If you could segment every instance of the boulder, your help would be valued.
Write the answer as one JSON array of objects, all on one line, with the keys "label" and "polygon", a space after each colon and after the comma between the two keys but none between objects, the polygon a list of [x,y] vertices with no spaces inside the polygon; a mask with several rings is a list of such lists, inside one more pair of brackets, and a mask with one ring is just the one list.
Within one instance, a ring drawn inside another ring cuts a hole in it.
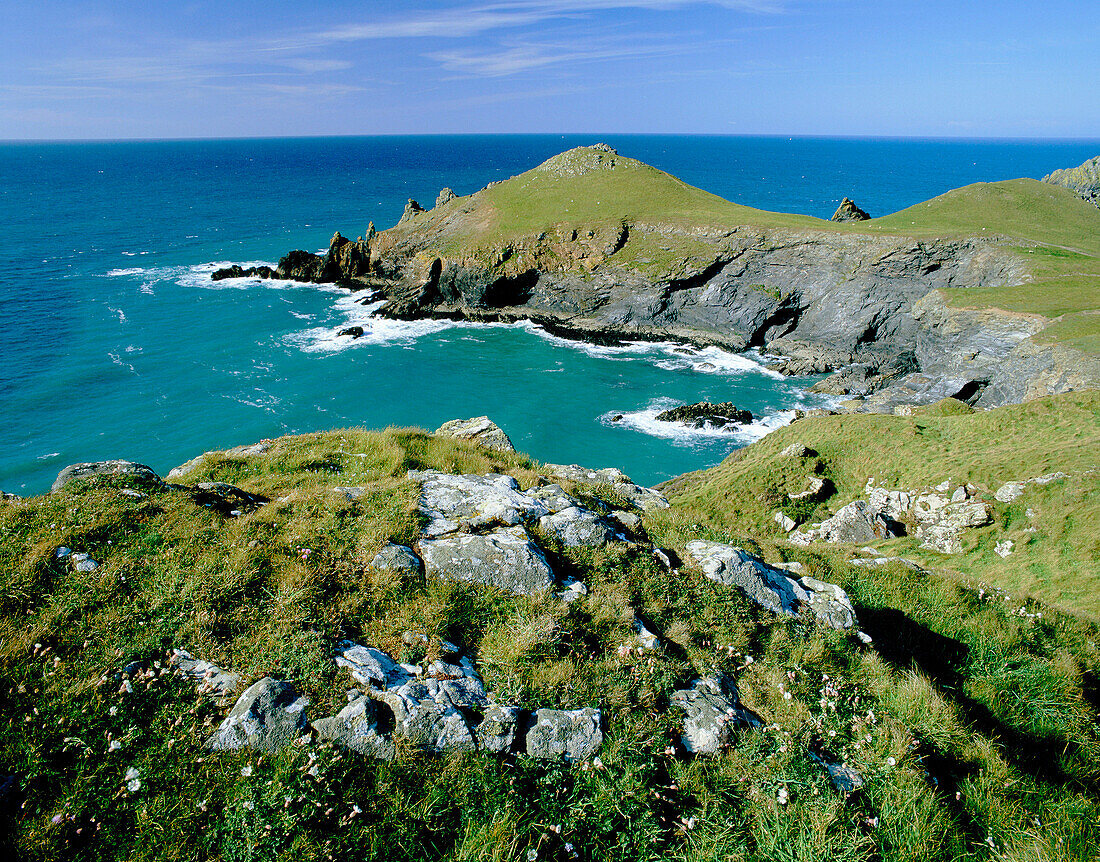
[{"label": "boulder", "polygon": [[255,267],[243,268],[240,265],[234,264],[229,267],[217,269],[211,274],[211,280],[216,281],[232,278],[246,278],[244,277],[272,279],[276,277],[276,271],[269,266],[263,265]]},{"label": "boulder", "polygon": [[335,716],[314,721],[312,727],[320,739],[329,740],[340,746],[380,760],[393,760],[397,749],[389,733],[392,716],[386,706],[363,695],[354,699]]},{"label": "boulder", "polygon": [[412,576],[418,575],[422,570],[422,562],[409,547],[388,542],[371,561],[370,567],[378,571],[389,572]]},{"label": "boulder", "polygon": [[669,508],[669,503],[666,497],[656,490],[639,486],[630,481],[628,477],[616,468],[606,468],[595,470],[573,465],[544,464],[542,470],[558,478],[586,485],[607,485],[632,506],[643,511],[655,511]]},{"label": "boulder", "polygon": [[838,543],[861,544],[879,539],[884,539],[903,534],[903,530],[899,526],[882,515],[873,511],[865,500],[856,500],[844,507],[820,525],[819,532],[821,540]]},{"label": "boulder", "polygon": [[544,532],[555,537],[566,547],[602,547],[619,538],[616,533],[603,518],[584,508],[574,506],[539,518],[538,524]]},{"label": "boulder", "polygon": [[913,503],[913,495],[905,491],[884,488],[870,487],[867,492],[868,498],[868,507],[870,512],[884,516],[887,520],[899,522],[908,514]]},{"label": "boulder", "polygon": [[471,440],[486,448],[498,451],[515,452],[515,448],[505,432],[486,416],[481,416],[470,419],[452,420],[445,423],[433,433],[441,436]]},{"label": "boulder", "polygon": [[780,457],[787,458],[802,458],[815,456],[816,452],[800,442],[796,442],[789,445],[780,452]]},{"label": "boulder", "polygon": [[363,336],[365,329],[361,326],[352,326],[341,330],[337,333],[338,337],[346,336],[351,338],[353,340],[357,339]]},{"label": "boulder", "polygon": [[150,489],[162,489],[165,483],[151,468],[143,464],[124,460],[110,460],[106,461],[78,463],[67,466],[60,471],[51,488],[51,492],[59,491],[67,484],[72,481],[99,482],[103,481],[120,482]]},{"label": "boulder", "polygon": [[659,421],[684,423],[690,427],[698,429],[707,428],[721,428],[731,425],[740,425],[752,423],[753,419],[751,412],[737,407],[730,402],[716,403],[700,402],[695,404],[685,405],[661,412],[655,418]]},{"label": "boulder", "polygon": [[276,278],[310,283],[319,282],[324,268],[324,259],[318,255],[302,250],[293,250],[279,260],[275,273]]},{"label": "boulder", "polygon": [[485,712],[482,720],[476,728],[478,744],[481,749],[494,753],[507,753],[513,751],[516,744],[517,733],[522,713],[518,708],[491,704]]},{"label": "boulder", "polygon": [[853,364],[818,382],[811,387],[811,391],[821,394],[836,395],[865,395],[872,391],[872,385],[871,381],[875,371],[871,366],[864,364]]},{"label": "boulder", "polygon": [[347,668],[355,679],[361,684],[368,687],[386,687],[403,685],[410,677],[410,673],[385,653],[375,648],[361,645],[345,640],[337,644],[335,658],[337,666]]},{"label": "boulder", "polygon": [[182,674],[197,682],[199,691],[212,697],[218,698],[228,696],[237,690],[242,682],[240,676],[208,662],[195,658],[185,650],[173,649],[171,654],[170,663],[179,669]]},{"label": "boulder", "polygon": [[855,614],[847,595],[840,587],[808,577],[803,577],[797,580],[784,571],[768,564],[740,548],[709,541],[698,540],[687,543],[687,551],[700,566],[705,576],[726,586],[734,586],[754,602],[777,614],[795,616],[808,612],[826,624],[839,629],[850,628],[856,624]]},{"label": "boulder", "polygon": [[171,486],[190,494],[196,504],[213,510],[224,516],[233,517],[254,511],[270,501],[267,497],[245,491],[233,485],[221,482],[203,482],[191,487],[181,486]]},{"label": "boulder", "polygon": [[436,537],[463,530],[475,530],[498,526],[514,526],[550,513],[541,502],[521,492],[515,478],[499,474],[475,475],[458,475],[429,471],[409,471],[409,478],[422,483],[419,510],[428,521],[422,533],[427,537]]},{"label": "boulder", "polygon": [[438,194],[435,204],[435,208],[437,208],[445,205],[457,197],[454,191],[448,187],[444,187]]},{"label": "boulder", "polygon": [[528,490],[527,495],[543,504],[551,513],[558,513],[567,509],[581,506],[580,501],[565,492],[559,484],[549,484]]},{"label": "boulder", "polygon": [[721,674],[695,680],[689,688],[675,691],[671,696],[670,702],[684,711],[683,731],[681,738],[685,748],[689,753],[715,755],[730,743],[734,727],[757,724],[755,716],[741,705],[735,681],[727,675]]},{"label": "boulder", "polygon": [[600,709],[584,708],[575,710],[539,709],[534,713],[533,719],[525,734],[525,751],[531,756],[546,759],[561,759],[568,763],[585,761],[594,755],[602,743],[601,714]]},{"label": "boulder", "polygon": [[784,532],[789,533],[794,530],[797,525],[796,522],[789,517],[782,511],[775,511],[773,518],[774,520]]},{"label": "boulder", "polygon": [[845,196],[837,209],[832,216],[830,220],[836,222],[861,221],[870,219],[869,214],[856,205],[851,199]]},{"label": "boulder", "polygon": [[298,697],[290,683],[266,677],[248,688],[239,698],[228,716],[206,742],[206,747],[213,750],[236,749],[247,747],[269,752],[291,744],[305,733],[308,724],[305,712],[308,700]]},{"label": "boulder", "polygon": [[461,533],[434,539],[422,538],[418,547],[427,574],[445,580],[483,583],[514,594],[531,595],[549,589],[553,582],[553,573],[542,552],[532,541],[522,525],[510,528],[499,528],[485,535],[477,535]]}]

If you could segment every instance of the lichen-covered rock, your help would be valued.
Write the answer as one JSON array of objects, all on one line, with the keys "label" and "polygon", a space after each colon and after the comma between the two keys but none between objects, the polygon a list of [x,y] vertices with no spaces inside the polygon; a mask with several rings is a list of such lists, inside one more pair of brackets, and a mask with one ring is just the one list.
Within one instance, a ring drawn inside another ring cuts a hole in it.
[{"label": "lichen-covered rock", "polygon": [[818,476],[812,475],[806,476],[806,486],[804,490],[800,492],[787,495],[789,500],[794,501],[811,500],[816,500],[823,496],[826,489],[826,480]]},{"label": "lichen-covered rock", "polygon": [[591,485],[604,484],[635,507],[644,511],[655,511],[669,508],[669,503],[666,497],[656,490],[639,486],[630,481],[628,477],[616,468],[606,468],[595,470],[573,465],[544,464],[542,469],[553,476],[580,484]]},{"label": "lichen-covered rock", "polygon": [[553,582],[553,573],[542,552],[532,541],[522,525],[510,528],[499,528],[485,535],[461,533],[433,539],[421,539],[418,547],[427,575],[447,580],[481,583],[506,591],[527,596],[549,589]]},{"label": "lichen-covered rock", "polygon": [[856,205],[851,199],[845,196],[830,220],[836,222],[862,221],[870,219],[869,214]]},{"label": "lichen-covered rock", "polygon": [[557,513],[570,508],[580,506],[580,501],[565,492],[559,484],[549,484],[528,490],[527,494],[544,505],[552,513]]},{"label": "lichen-covered rock", "polygon": [[1027,483],[1013,481],[1004,484],[998,488],[994,495],[996,500],[1003,503],[1010,503],[1021,497],[1025,489]]},{"label": "lichen-covered rock", "polygon": [[522,713],[518,708],[491,704],[485,712],[482,720],[476,728],[478,744],[482,750],[495,753],[510,753],[516,745],[517,731]]},{"label": "lichen-covered rock", "polygon": [[1059,185],[1069,189],[1100,208],[1100,155],[1086,161],[1078,167],[1056,170],[1042,178],[1043,182]]},{"label": "lichen-covered rock", "polygon": [[601,710],[590,708],[574,710],[539,709],[534,713],[533,720],[525,735],[525,748],[528,755],[544,759],[560,759],[570,763],[580,762],[591,758],[598,750],[602,743]]},{"label": "lichen-covered rock", "polygon": [[185,675],[198,683],[198,690],[213,697],[225,697],[236,691],[242,682],[239,675],[223,669],[209,662],[194,658],[190,653],[183,650],[173,649],[171,654],[170,663],[178,668]]},{"label": "lichen-covered rock", "polygon": [[853,627],[856,622],[855,613],[845,592],[838,586],[819,581],[807,576],[797,580],[784,571],[768,564],[740,548],[709,541],[698,540],[687,543],[687,551],[700,566],[707,577],[726,586],[734,586],[756,603],[777,614],[796,616],[807,612],[834,628],[845,629]]},{"label": "lichen-covered rock", "polygon": [[206,742],[206,747],[214,750],[235,749],[247,747],[264,751],[273,751],[291,744],[305,732],[308,725],[305,710],[309,700],[298,697],[290,683],[266,677],[248,688],[240,697],[227,717]]},{"label": "lichen-covered rock", "polygon": [[455,192],[450,187],[444,187],[438,194],[435,204],[435,208],[445,205],[456,198]]},{"label": "lichen-covered rock", "polygon": [[189,494],[196,504],[215,511],[224,516],[233,517],[254,511],[270,501],[267,497],[249,492],[227,483],[219,482],[202,482],[191,487],[171,486],[173,490],[179,489]]},{"label": "lichen-covered rock", "polygon": [[686,751],[695,754],[716,754],[729,744],[733,729],[740,725],[754,724],[754,717],[740,703],[735,680],[723,674],[694,680],[689,688],[675,691],[670,698],[672,704],[683,710],[684,714],[682,741]]},{"label": "lichen-covered rock", "polygon": [[371,561],[371,567],[378,571],[391,572],[406,575],[418,575],[422,569],[422,564],[420,559],[409,547],[393,543],[386,543]]},{"label": "lichen-covered rock", "polygon": [[825,541],[838,543],[861,544],[879,539],[886,539],[902,533],[896,526],[882,515],[871,510],[867,502],[863,500],[856,500],[842,508],[830,518],[821,523],[819,530],[820,538]]},{"label": "lichen-covered rock", "polygon": [[793,520],[782,511],[776,511],[774,514],[773,519],[785,533],[789,533],[794,530],[797,525],[795,521]]},{"label": "lichen-covered rock", "polygon": [[375,686],[385,687],[404,684],[410,677],[409,673],[405,670],[387,654],[373,647],[359,645],[351,641],[345,640],[337,644],[335,658],[337,666],[347,668],[358,682],[368,687]]},{"label": "lichen-covered rock", "polygon": [[387,707],[363,695],[354,699],[335,716],[314,721],[312,727],[320,739],[332,741],[338,745],[381,760],[393,760],[397,748],[392,738],[388,735],[392,718]]},{"label": "lichen-covered rock", "polygon": [[409,478],[422,484],[418,510],[428,519],[422,534],[430,538],[467,530],[476,530],[500,526],[511,527],[550,513],[542,503],[520,491],[518,483],[513,477],[499,474],[475,475],[457,475],[428,470],[424,471],[410,471]]},{"label": "lichen-covered rock", "polygon": [[474,417],[476,418],[451,420],[445,423],[436,430],[435,434],[442,436],[469,440],[491,450],[511,452],[517,451],[506,433],[487,416]]},{"label": "lichen-covered rock", "polygon": [[91,482],[110,480],[122,480],[129,484],[154,489],[163,488],[165,483],[157,473],[144,464],[123,460],[109,460],[107,461],[78,463],[67,466],[60,471],[51,488],[51,492],[57,492],[70,482],[77,480]]},{"label": "lichen-covered rock", "polygon": [[695,429],[710,428],[724,428],[731,425],[742,425],[751,423],[753,419],[752,412],[737,407],[730,402],[715,403],[705,402],[679,406],[659,413],[655,418],[659,421],[683,423]]},{"label": "lichen-covered rock", "polygon": [[566,547],[602,547],[618,538],[616,533],[603,518],[586,509],[574,506],[540,518],[538,523],[542,530],[558,539]]}]

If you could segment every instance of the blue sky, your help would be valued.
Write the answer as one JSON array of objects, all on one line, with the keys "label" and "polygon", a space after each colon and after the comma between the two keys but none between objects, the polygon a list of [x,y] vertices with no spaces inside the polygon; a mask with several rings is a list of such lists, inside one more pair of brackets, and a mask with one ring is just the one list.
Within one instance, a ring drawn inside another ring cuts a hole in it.
[{"label": "blue sky", "polygon": [[0,138],[137,138],[419,133],[545,132],[1046,137],[1100,137],[1100,17],[1094,0],[1030,2],[843,0],[491,0],[319,2],[168,0],[18,3],[2,0],[0,4]]}]

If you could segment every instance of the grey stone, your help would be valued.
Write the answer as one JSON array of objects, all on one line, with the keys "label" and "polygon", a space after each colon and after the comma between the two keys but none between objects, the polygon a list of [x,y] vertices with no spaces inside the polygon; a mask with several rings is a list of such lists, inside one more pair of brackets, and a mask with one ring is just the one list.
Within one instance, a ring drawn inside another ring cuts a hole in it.
[{"label": "grey stone", "polygon": [[939,494],[933,493],[925,493],[917,496],[913,505],[914,516],[919,521],[935,521],[939,516],[939,512],[950,504],[950,499]]},{"label": "grey stone", "polygon": [[476,530],[499,526],[514,526],[550,513],[545,505],[520,491],[515,478],[498,474],[488,474],[484,476],[448,474],[430,471],[410,471],[409,477],[421,483],[420,512],[429,520],[422,533],[427,537],[436,537],[464,530]]},{"label": "grey stone", "polygon": [[246,747],[270,752],[291,744],[300,737],[308,726],[305,710],[309,700],[298,697],[290,683],[266,677],[250,686],[240,697],[227,717],[206,743],[206,747],[214,750],[235,749]]},{"label": "grey stone", "polygon": [[334,486],[331,491],[342,496],[349,502],[354,502],[364,497],[367,493],[367,488],[360,486]]},{"label": "grey stone", "polygon": [[951,502],[954,503],[965,502],[969,496],[965,486],[960,486],[952,493]]},{"label": "grey stone", "polygon": [[1005,540],[995,544],[994,552],[1004,560],[1014,552],[1015,543],[1011,540]]},{"label": "grey stone", "polygon": [[777,614],[796,616],[806,611],[834,628],[845,629],[855,625],[855,615],[847,596],[841,588],[806,576],[796,580],[782,570],[769,565],[740,548],[713,542],[698,540],[688,543],[687,551],[701,567],[707,577],[727,586],[734,586],[756,603]]},{"label": "grey stone", "polygon": [[330,740],[341,746],[380,760],[393,760],[396,749],[394,742],[387,734],[386,721],[390,716],[387,707],[363,695],[352,700],[335,716],[314,721],[311,725],[320,739]]},{"label": "grey stone", "polygon": [[581,506],[580,501],[568,494],[557,484],[549,484],[528,490],[527,495],[536,500],[546,507],[550,513],[558,513],[566,509]]},{"label": "grey stone", "polygon": [[962,552],[961,541],[958,530],[942,523],[927,524],[918,529],[917,536],[922,539],[920,547],[946,554],[957,554]]},{"label": "grey stone", "polygon": [[870,512],[884,516],[892,521],[901,521],[910,511],[913,501],[913,495],[906,491],[872,487],[867,491],[868,499],[868,508]]},{"label": "grey stone", "polygon": [[575,506],[540,518],[539,525],[543,531],[555,537],[566,547],[602,547],[618,538],[617,534],[601,517],[586,509]]},{"label": "grey stone", "polygon": [[1058,480],[1063,480],[1069,478],[1068,474],[1061,472],[1056,472],[1029,479],[1027,482],[1042,485],[1046,485]]},{"label": "grey stone", "polygon": [[836,789],[842,792],[852,792],[864,786],[864,780],[860,773],[852,768],[840,763],[823,762],[824,768],[831,782]]},{"label": "grey stone", "polygon": [[825,480],[817,476],[809,475],[806,480],[807,489],[795,494],[789,494],[788,497],[791,501],[798,501],[807,499],[812,500],[819,499],[823,494],[826,485]]},{"label": "grey stone", "polygon": [[439,192],[434,206],[437,208],[448,203],[456,198],[455,192],[450,187],[445,187]]},{"label": "grey stone", "polygon": [[409,674],[387,654],[373,647],[359,645],[346,639],[336,645],[335,663],[339,666],[347,668],[358,682],[367,687],[378,686],[385,687],[402,685],[409,680]]},{"label": "grey stone", "polygon": [[784,532],[788,533],[795,529],[797,525],[796,522],[789,517],[782,511],[778,511],[774,513],[773,519]]},{"label": "grey stone", "polygon": [[783,449],[780,453],[780,457],[787,458],[802,458],[809,457],[815,454],[814,451],[801,442],[795,442]]},{"label": "grey stone", "polygon": [[667,498],[656,490],[639,486],[630,481],[628,477],[616,468],[606,468],[595,470],[574,465],[543,464],[543,470],[556,477],[586,485],[605,484],[635,507],[644,511],[656,511],[670,507]]},{"label": "grey stone", "polygon": [[469,751],[477,749],[477,743],[465,717],[451,697],[449,691],[436,680],[411,681],[402,686],[371,694],[392,709],[395,722],[394,733],[414,746],[434,751]]},{"label": "grey stone", "polygon": [[198,690],[213,697],[225,697],[236,691],[242,682],[240,676],[208,662],[193,657],[190,653],[183,650],[173,649],[171,654],[170,663],[178,668],[186,676],[198,683]]},{"label": "grey stone", "polygon": [[633,512],[615,510],[609,513],[608,517],[615,522],[628,533],[638,534],[642,529],[643,525],[641,517]]},{"label": "grey stone", "polygon": [[485,712],[482,720],[476,728],[478,745],[483,750],[495,753],[508,753],[514,749],[522,711],[515,707],[503,706],[491,704]]},{"label": "grey stone", "polygon": [[134,462],[122,460],[108,460],[109,461],[79,463],[70,465],[61,470],[51,488],[51,492],[58,491],[71,481],[78,480],[93,482],[101,480],[121,479],[145,487],[159,489],[164,486],[164,481],[148,466]]},{"label": "grey stone", "polygon": [[69,557],[75,571],[85,573],[94,571],[99,567],[99,563],[86,553],[72,553]]},{"label": "grey stone", "polygon": [[684,714],[682,741],[685,748],[689,753],[715,755],[729,744],[734,728],[755,723],[753,716],[741,706],[736,685],[733,679],[724,674],[694,680],[689,688],[675,691],[670,698],[672,704],[682,709]]},{"label": "grey stone", "polygon": [[464,439],[470,440],[488,449],[499,451],[512,452],[516,451],[514,446],[504,431],[486,416],[482,416],[469,419],[450,420],[434,432],[440,436]]},{"label": "grey stone", "polygon": [[553,573],[542,552],[531,540],[523,526],[500,528],[485,535],[458,534],[435,539],[422,539],[418,546],[427,574],[445,580],[482,583],[516,594],[529,595],[549,589],[553,581]]},{"label": "grey stone", "polygon": [[387,542],[371,562],[371,567],[376,570],[411,575],[418,575],[422,569],[421,559],[407,546]]},{"label": "grey stone", "polygon": [[823,521],[819,529],[820,537],[825,541],[839,543],[859,544],[878,539],[886,539],[898,534],[892,524],[883,515],[873,512],[867,502],[862,500],[855,500],[842,508],[830,518]]},{"label": "grey stone", "polygon": [[526,730],[525,745],[527,754],[544,759],[561,759],[569,763],[585,761],[595,754],[602,743],[601,714],[600,709],[584,708],[575,710],[539,709],[535,712],[531,726]]},{"label": "grey stone", "polygon": [[1013,481],[1004,484],[998,488],[994,495],[996,500],[1003,503],[1012,503],[1022,495],[1026,487],[1026,483]]}]

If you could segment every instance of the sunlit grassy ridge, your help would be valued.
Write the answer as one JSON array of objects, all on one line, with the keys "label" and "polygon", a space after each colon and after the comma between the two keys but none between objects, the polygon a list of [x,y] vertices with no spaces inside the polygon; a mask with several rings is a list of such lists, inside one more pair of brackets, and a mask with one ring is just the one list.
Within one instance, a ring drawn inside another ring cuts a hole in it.
[{"label": "sunlit grassy ridge", "polygon": [[[504,595],[485,587],[376,573],[368,563],[385,540],[412,542],[420,529],[410,468],[513,473],[525,487],[538,479],[537,463],[411,430],[349,430],[281,439],[262,456],[206,458],[183,479],[229,481],[273,499],[254,513],[226,519],[169,490],[135,498],[112,486],[74,487],[43,497],[0,504],[0,779],[15,777],[0,806],[12,859],[738,859],[765,860],[1088,859],[1100,847],[1100,742],[1096,721],[1100,628],[1016,595],[970,589],[953,577],[917,574],[898,565],[873,572],[852,567],[835,551],[793,549],[772,532],[749,532],[742,501],[771,493],[769,486],[738,486],[726,464],[714,474],[725,504],[702,493],[644,521],[654,541],[681,554],[694,537],[739,542],[773,559],[798,559],[813,576],[845,586],[874,642],[869,648],[852,635],[772,615],[688,567],[669,573],[641,546],[617,544],[599,551],[565,549],[538,535],[556,571],[584,579],[590,593],[575,602]],[[348,636],[400,655],[405,629],[454,642],[475,660],[490,692],[515,705],[599,706],[608,724],[599,760],[577,766],[476,754],[431,756],[404,749],[391,765],[313,744],[272,755],[204,752],[200,744],[226,711],[158,667],[170,647],[182,647],[255,680],[267,674],[294,681],[316,718],[340,707],[352,679],[330,661],[335,643]],[[685,756],[669,694],[701,673],[734,674],[744,700],[770,727],[739,732],[732,749],[715,758]],[[974,468],[976,477],[1080,466],[1086,460],[1069,427],[1095,415],[1096,403],[1078,395],[1044,414],[1041,402],[1019,408],[1055,426],[1053,444],[1007,451]],[[844,491],[857,482],[868,453],[845,454],[832,424],[806,421],[800,428]],[[850,797],[834,789],[810,751],[845,760],[867,779]],[[954,423],[974,416],[928,416],[915,420],[929,440],[963,438]],[[664,645],[652,654],[622,650],[637,645],[629,608],[642,614]],[[53,559],[59,544],[90,553],[102,565],[79,573]],[[120,670],[132,661],[148,662],[152,676],[134,676],[132,694],[120,693]],[[880,417],[860,417],[874,433],[843,425],[849,446],[881,435]],[[935,477],[946,450],[921,467],[903,460],[898,473]],[[742,462],[764,464],[783,437],[752,447]],[[330,489],[336,485],[367,489],[354,503]],[[611,490],[568,488],[590,502]],[[129,768],[138,770],[140,787],[126,784]]]}]

